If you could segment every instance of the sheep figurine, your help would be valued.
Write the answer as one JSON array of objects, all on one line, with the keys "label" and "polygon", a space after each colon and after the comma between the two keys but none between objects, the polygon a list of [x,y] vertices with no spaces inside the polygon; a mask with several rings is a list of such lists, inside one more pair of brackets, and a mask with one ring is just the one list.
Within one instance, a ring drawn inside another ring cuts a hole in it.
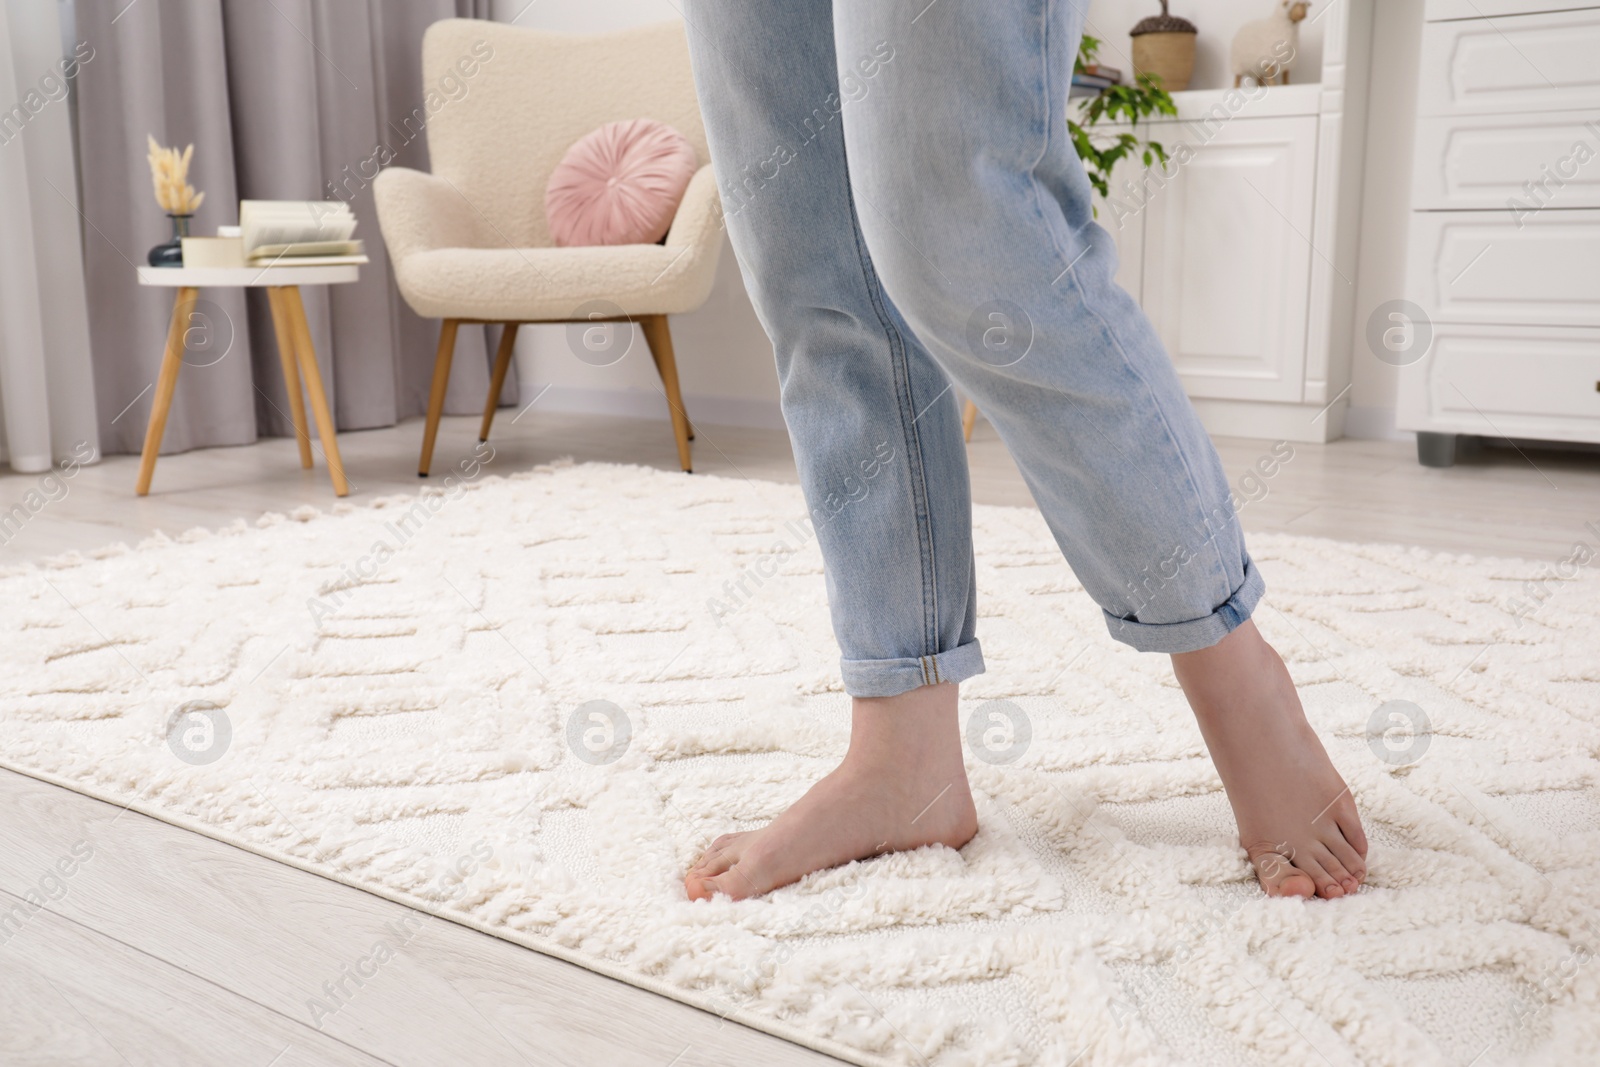
[{"label": "sheep figurine", "polygon": [[1306,18],[1310,4],[1304,0],[1281,0],[1273,14],[1267,18],[1246,23],[1236,34],[1231,47],[1231,59],[1235,88],[1241,85],[1243,77],[1250,76],[1260,85],[1267,85],[1279,78],[1284,85],[1289,84],[1289,71],[1299,48],[1299,23]]}]

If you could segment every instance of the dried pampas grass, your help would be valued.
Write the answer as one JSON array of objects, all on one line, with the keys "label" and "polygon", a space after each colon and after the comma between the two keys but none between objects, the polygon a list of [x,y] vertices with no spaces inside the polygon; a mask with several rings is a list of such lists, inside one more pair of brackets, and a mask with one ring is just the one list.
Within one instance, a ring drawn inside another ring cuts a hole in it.
[{"label": "dried pampas grass", "polygon": [[175,147],[165,148],[157,144],[152,135],[148,137],[148,156],[156,200],[165,213],[176,215],[193,215],[200,206],[205,195],[187,184],[187,174],[193,151],[193,144],[188,145],[181,154]]}]

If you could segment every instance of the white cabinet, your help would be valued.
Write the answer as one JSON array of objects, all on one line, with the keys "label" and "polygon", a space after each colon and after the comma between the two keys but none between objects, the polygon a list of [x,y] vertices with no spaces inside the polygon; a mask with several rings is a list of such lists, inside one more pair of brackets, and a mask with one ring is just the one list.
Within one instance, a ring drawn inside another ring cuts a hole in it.
[{"label": "white cabinet", "polygon": [[1487,420],[1508,436],[1588,440],[1600,430],[1600,406],[1593,398],[1600,381],[1600,330],[1549,326],[1536,331],[1513,327],[1446,324],[1436,327],[1431,355],[1426,366],[1425,386],[1430,410],[1443,418],[1459,418],[1482,426]]},{"label": "white cabinet", "polygon": [[1523,15],[1583,8],[1593,6],[1593,0],[1425,0],[1425,19],[1430,22],[1460,19],[1483,19],[1504,15]]},{"label": "white cabinet", "polygon": [[1173,161],[1165,168],[1122,167],[1112,180],[1111,203],[1101,203],[1099,222],[1115,237],[1121,260],[1116,280],[1137,298],[1153,322],[1205,426],[1213,433],[1307,441],[1329,441],[1341,434],[1349,382],[1364,142],[1372,0],[1340,0],[1325,9],[1321,75],[1296,68],[1294,85],[1190,90],[1173,94],[1179,114],[1139,126],[1137,135],[1161,142]]},{"label": "white cabinet", "polygon": [[1430,465],[1450,464],[1458,434],[1600,442],[1600,61],[1600,5],[1499,0],[1470,17],[1462,17],[1452,0],[1430,0],[1424,36],[1405,296],[1423,313],[1418,327],[1431,334],[1432,344],[1400,370],[1398,426],[1418,432],[1419,460]]},{"label": "white cabinet", "polygon": [[1420,116],[1415,133],[1415,165],[1413,173],[1413,210],[1436,210],[1504,209],[1525,218],[1549,206],[1559,209],[1600,208],[1600,113],[1575,111],[1529,115],[1521,114],[1458,117]]},{"label": "white cabinet", "polygon": [[1141,298],[1191,396],[1300,402],[1305,378],[1306,331],[1312,250],[1308,242],[1313,213],[1317,118],[1303,116],[1287,118],[1236,118],[1211,130],[1197,123],[1172,126],[1190,158],[1148,203]]},{"label": "white cabinet", "polygon": [[1457,114],[1518,113],[1550,110],[1593,108],[1600,91],[1600,22],[1594,9],[1425,23],[1417,108],[1421,116]]},{"label": "white cabinet", "polygon": [[1600,210],[1565,210],[1550,208],[1533,215],[1515,216],[1503,206],[1488,211],[1423,211],[1414,213],[1409,239],[1408,288],[1412,299],[1424,309],[1432,322],[1531,326],[1567,325],[1600,327]]}]

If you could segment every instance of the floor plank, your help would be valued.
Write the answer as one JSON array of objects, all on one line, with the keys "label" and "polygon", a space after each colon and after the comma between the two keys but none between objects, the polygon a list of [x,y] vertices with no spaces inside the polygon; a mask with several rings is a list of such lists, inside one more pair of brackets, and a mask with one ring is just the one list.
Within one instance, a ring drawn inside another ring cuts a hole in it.
[{"label": "floor plank", "polygon": [[[53,1003],[36,988],[22,1002],[37,1006],[36,1030],[16,1026],[20,1048],[38,1048],[41,1042],[67,1042],[66,1058],[37,1062],[100,1063],[90,1018],[126,1056],[141,1024],[134,1015],[141,1005],[153,1013],[143,1022],[156,1057],[149,1062],[177,1063],[191,1047],[206,1053],[198,1062],[263,1066],[286,1044],[303,1047],[293,1035],[333,1041],[399,1067],[442,1064],[605,1064],[614,1067],[663,1067],[669,1063],[793,1067],[837,1061],[688,1006],[132,812],[12,772],[0,771],[0,902],[7,906],[38,887],[76,843],[87,841],[93,856],[59,881],[66,889],[18,929],[7,928],[0,969],[10,972],[13,959],[29,965],[7,982],[24,991],[30,973],[55,983],[72,1003]],[[285,1039],[258,1060],[207,1045],[206,1030],[163,1039],[159,995],[179,998],[202,987],[219,1013],[206,1021],[221,1024],[232,1011],[255,1028],[227,1040]],[[118,943],[118,966],[97,965],[80,951],[79,929]],[[381,938],[396,949],[382,965],[366,963]],[[273,1015],[283,1023],[276,1031],[266,1024]],[[347,974],[373,972],[358,983]]]},{"label": "floor plank", "polygon": [[[137,1067],[207,1067],[221,1063],[250,1067],[383,1067],[386,1063],[318,1031],[303,1020],[290,1019],[149,954],[46,910],[36,911],[0,950],[0,1061],[11,1067],[49,1067],[128,1064]],[[0,891],[0,912],[27,906],[17,895]]]},{"label": "floor plank", "polygon": [[[1395,542],[1451,551],[1550,559],[1564,556],[1589,521],[1600,525],[1600,453],[1527,446],[1486,448],[1443,471],[1419,466],[1410,442],[1341,440],[1325,445],[1297,444],[1271,477],[1248,482],[1250,472],[1273,452],[1274,441],[1221,437],[1215,442],[1232,483],[1246,504],[1239,514],[1248,532],[1284,531],[1345,540]],[[135,542],[159,528],[173,534],[195,526],[213,527],[307,504],[326,509],[335,503],[321,460],[313,470],[300,470],[293,440],[276,437],[243,447],[210,449],[161,457],[150,497],[136,498],[132,492],[138,457],[113,456],[50,488],[41,487],[40,476],[0,472],[0,517],[35,490],[41,507],[18,524],[0,525],[0,565],[122,541]],[[642,464],[676,471],[677,455],[665,421],[554,413],[532,413],[514,425],[508,417],[497,420],[487,472],[509,473],[561,458]],[[418,489],[415,465],[422,424],[415,419],[395,427],[339,435],[354,503]],[[794,483],[797,477],[788,438],[783,431],[696,424],[695,472]],[[1031,507],[1032,501],[1020,474],[992,427],[980,419],[968,454],[975,502]],[[443,419],[434,469],[441,474],[473,453],[479,419],[463,416]]]}]

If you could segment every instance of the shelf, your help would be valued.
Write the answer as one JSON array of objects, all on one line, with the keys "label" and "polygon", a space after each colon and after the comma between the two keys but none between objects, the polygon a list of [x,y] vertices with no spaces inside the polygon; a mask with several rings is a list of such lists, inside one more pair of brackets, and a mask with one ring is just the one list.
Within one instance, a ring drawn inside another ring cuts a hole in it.
[{"label": "shelf", "polygon": [[[1139,124],[1200,121],[1212,117],[1217,107],[1236,118],[1311,116],[1320,115],[1323,101],[1323,87],[1319,82],[1300,85],[1187,90],[1171,94],[1178,111],[1177,117],[1159,116],[1144,120]],[[1113,130],[1126,125],[1122,123],[1098,123],[1096,129]]]},{"label": "shelf", "polygon": [[[1322,89],[1320,82],[1279,86],[1203,89],[1192,89],[1171,94],[1179,112],[1177,121],[1191,121],[1208,117],[1219,105],[1237,117],[1267,117],[1317,115],[1321,111]],[[1174,121],[1163,116],[1162,121]]]}]

